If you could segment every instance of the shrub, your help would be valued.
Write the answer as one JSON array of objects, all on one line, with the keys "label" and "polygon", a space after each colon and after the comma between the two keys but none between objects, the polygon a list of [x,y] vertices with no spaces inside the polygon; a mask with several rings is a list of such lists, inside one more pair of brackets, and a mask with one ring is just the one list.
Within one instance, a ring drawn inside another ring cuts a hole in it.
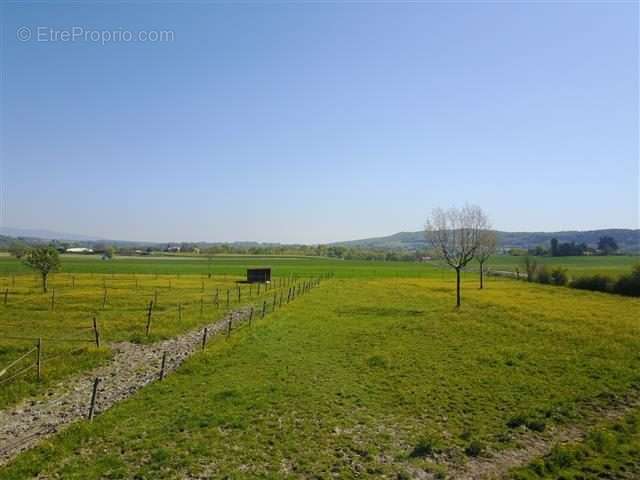
[{"label": "shrub", "polygon": [[551,275],[551,282],[555,285],[560,285],[562,286],[567,285],[568,281],[567,269],[561,267],[557,267],[552,270]]},{"label": "shrub", "polygon": [[545,284],[550,284],[551,282],[551,274],[548,268],[548,267],[544,265],[537,269],[537,272],[535,276],[535,280],[540,283]]},{"label": "shrub", "polygon": [[573,288],[589,290],[596,291],[607,292],[611,291],[611,280],[606,276],[599,274],[588,276],[583,276],[575,279],[571,282],[570,286]]},{"label": "shrub", "polygon": [[620,276],[617,281],[613,284],[612,291],[621,295],[634,296],[640,296],[640,264],[635,266],[630,274]]}]

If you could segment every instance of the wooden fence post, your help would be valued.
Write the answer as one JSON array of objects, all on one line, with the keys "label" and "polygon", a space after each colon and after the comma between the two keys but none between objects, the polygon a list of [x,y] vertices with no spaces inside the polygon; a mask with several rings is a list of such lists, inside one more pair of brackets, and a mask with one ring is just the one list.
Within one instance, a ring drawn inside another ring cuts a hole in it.
[{"label": "wooden fence post", "polygon": [[202,350],[205,350],[206,344],[207,343],[208,329],[206,326],[203,331],[202,348]]},{"label": "wooden fence post", "polygon": [[51,306],[51,310],[54,311],[55,309],[55,288],[52,289]]},{"label": "wooden fence post", "polygon": [[241,301],[241,289],[238,285],[237,289],[238,303],[242,302]]},{"label": "wooden fence post", "polygon": [[251,308],[249,318],[249,325],[251,325],[254,313],[254,308],[252,305]]},{"label": "wooden fence post", "polygon": [[149,336],[151,324],[152,312],[153,307],[154,303],[152,299],[149,303],[147,317],[146,332],[146,336]]},{"label": "wooden fence post", "polygon": [[97,393],[98,387],[100,380],[98,377],[96,377],[93,384],[91,400],[89,412],[88,417],[89,421],[92,421],[94,417],[95,413],[95,405],[97,397]]},{"label": "wooden fence post", "polygon": [[263,305],[262,310],[261,318],[264,318],[266,311],[266,301],[267,300],[263,301]]},{"label": "wooden fence post", "polygon": [[97,325],[97,320],[95,314],[93,317],[93,327],[95,339],[96,347],[99,348],[100,348],[100,338],[99,331]]},{"label": "wooden fence post", "polygon": [[201,295],[200,304],[200,317],[204,316],[203,315],[204,301],[202,296]]},{"label": "wooden fence post", "polygon": [[277,294],[274,294],[273,298],[272,311],[275,311],[276,307],[277,299]]},{"label": "wooden fence post", "polygon": [[229,338],[231,334],[232,324],[232,317],[230,317],[228,321],[228,327],[227,334],[227,338]]},{"label": "wooden fence post", "polygon": [[36,364],[37,376],[37,380],[41,380],[41,376],[42,354],[42,339],[38,338],[36,354]]},{"label": "wooden fence post", "polygon": [[226,304],[228,308],[230,304],[230,291],[231,290],[227,289],[226,296]]},{"label": "wooden fence post", "polygon": [[162,381],[163,380],[165,376],[166,360],[167,356],[167,352],[165,350],[163,353],[161,364],[160,377],[160,381]]}]

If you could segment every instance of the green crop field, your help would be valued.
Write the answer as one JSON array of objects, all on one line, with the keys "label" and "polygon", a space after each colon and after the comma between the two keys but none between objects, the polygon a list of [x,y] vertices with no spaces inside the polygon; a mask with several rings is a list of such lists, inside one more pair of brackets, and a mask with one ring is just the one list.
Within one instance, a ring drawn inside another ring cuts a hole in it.
[{"label": "green crop field", "polygon": [[[586,275],[599,274],[607,275],[614,278],[622,274],[629,273],[634,265],[640,264],[640,256],[636,256],[621,255],[619,256],[589,256],[567,257],[534,257],[539,264],[546,265],[550,268],[561,267],[567,269],[568,273],[571,277],[578,277]],[[517,267],[521,272],[525,271],[523,264],[524,258],[520,256],[501,255],[492,257],[489,262],[489,268],[495,270],[500,270],[514,272]]]},{"label": "green crop field", "polygon": [[[150,385],[89,423],[78,423],[0,469],[0,478],[357,478],[420,478],[428,472],[439,478],[453,477],[474,459],[490,459],[499,452],[512,450],[533,436],[544,440],[561,428],[592,428],[596,419],[624,400],[630,406],[640,395],[640,303],[638,299],[491,277],[480,291],[475,272],[464,275],[462,308],[454,309],[454,281],[451,272],[426,263],[354,262],[314,258],[244,258],[235,256],[206,259],[120,259],[108,262],[87,258],[63,258],[64,273],[55,275],[51,285],[61,289],[60,308],[81,313],[58,321],[89,326],[91,309],[105,316],[105,339],[147,341],[143,336],[144,308],[157,288],[162,288],[159,305],[166,304],[167,321],[158,324],[157,340],[200,324],[199,301],[204,280],[206,293],[233,283],[247,265],[272,264],[275,276],[308,275],[335,270],[335,276],[293,304],[239,330],[230,340],[215,339],[204,352],[196,354],[163,382]],[[589,454],[591,471],[633,475],[608,478],[640,478],[635,421],[639,411],[635,405],[626,419],[599,426],[608,440],[605,446],[594,446],[597,430],[582,443],[567,447],[573,454],[557,453],[509,473],[512,478],[568,478],[598,478],[576,467],[576,457]],[[28,322],[28,314],[38,312],[41,324],[54,325],[61,313],[46,311],[51,295],[36,294],[34,282],[22,303],[10,300],[1,319]],[[6,286],[20,268],[14,260],[0,260]],[[100,311],[105,283],[113,282],[113,304]],[[180,324],[174,315],[177,303],[191,301],[192,307]],[[81,364],[60,372],[60,377],[101,360],[95,351]],[[37,387],[5,398],[5,403],[40,391]],[[22,280],[36,282],[33,275],[23,275]],[[207,315],[217,314],[211,304]],[[76,287],[68,286],[75,274]],[[110,307],[119,312],[109,317]]]}]

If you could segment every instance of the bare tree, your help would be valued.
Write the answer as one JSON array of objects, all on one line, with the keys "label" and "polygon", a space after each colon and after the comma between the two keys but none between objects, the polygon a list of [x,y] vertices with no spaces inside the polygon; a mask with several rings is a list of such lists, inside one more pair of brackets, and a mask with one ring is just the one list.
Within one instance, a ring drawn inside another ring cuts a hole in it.
[{"label": "bare tree", "polygon": [[445,260],[448,265],[456,271],[456,307],[460,306],[461,302],[460,287],[460,272],[474,257],[480,245],[481,232],[488,230],[488,219],[480,207],[470,205],[466,205],[462,208],[451,208],[447,210],[437,208],[432,211],[431,217],[427,220],[425,230],[426,238],[432,245],[439,256]]},{"label": "bare tree", "polygon": [[484,279],[484,264],[491,256],[495,254],[497,247],[497,235],[495,231],[490,229],[480,231],[479,244],[475,257],[479,264],[480,285],[480,289],[483,289]]}]

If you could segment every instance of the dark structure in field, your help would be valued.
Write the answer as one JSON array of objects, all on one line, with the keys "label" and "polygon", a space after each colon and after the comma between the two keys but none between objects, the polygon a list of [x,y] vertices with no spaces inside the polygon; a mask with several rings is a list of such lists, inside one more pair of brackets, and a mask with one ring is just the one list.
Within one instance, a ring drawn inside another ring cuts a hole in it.
[{"label": "dark structure in field", "polygon": [[271,281],[271,267],[267,268],[257,268],[247,269],[247,282],[252,283],[265,283]]}]

